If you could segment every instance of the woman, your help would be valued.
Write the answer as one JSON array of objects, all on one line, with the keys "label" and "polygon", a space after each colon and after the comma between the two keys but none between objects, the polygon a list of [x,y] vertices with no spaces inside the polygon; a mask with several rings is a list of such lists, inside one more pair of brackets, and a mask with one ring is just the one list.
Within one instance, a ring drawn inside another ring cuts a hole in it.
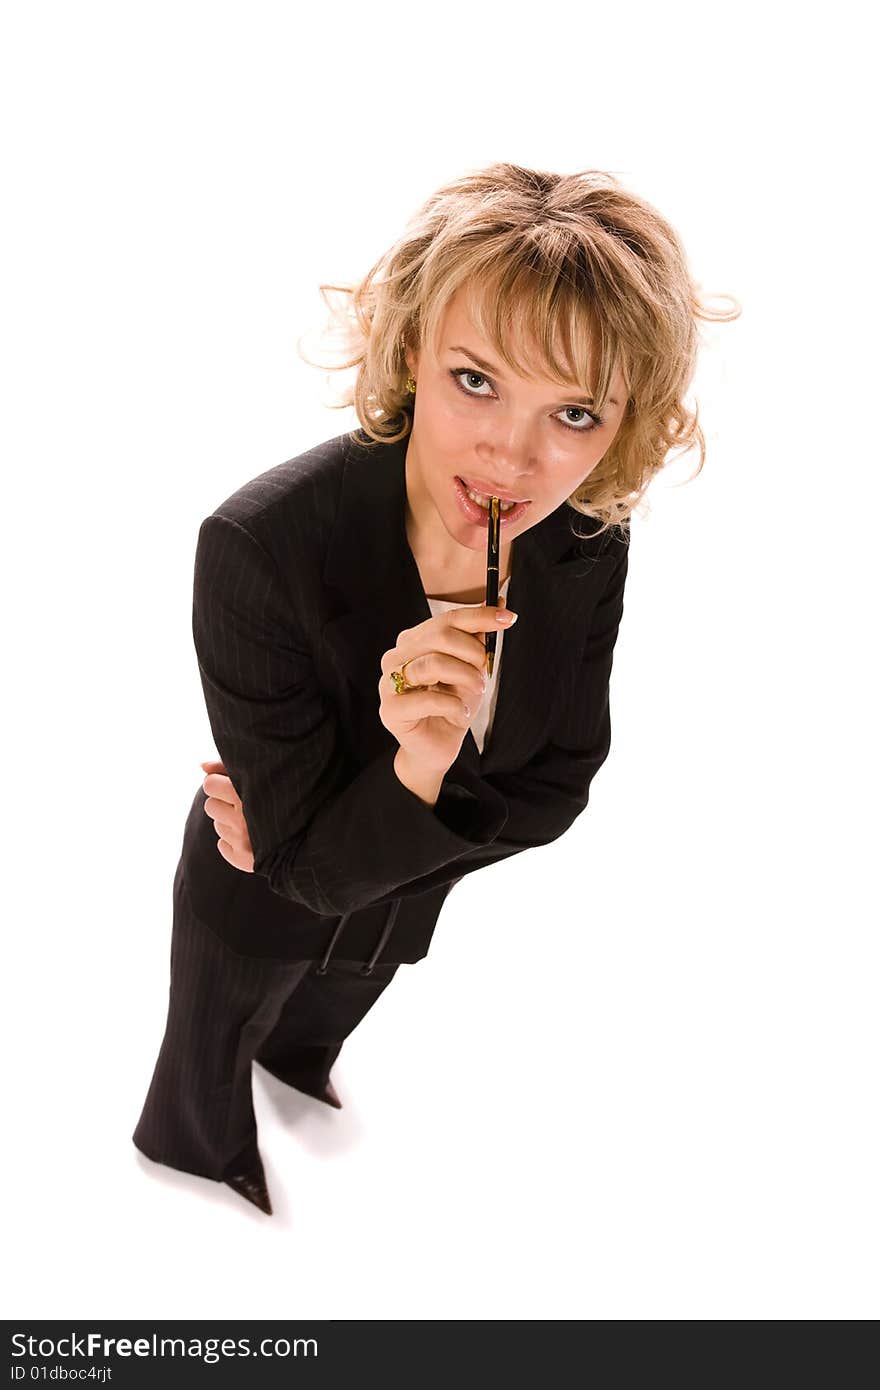
[{"label": "woman", "polygon": [[[362,428],[328,441],[246,483],[202,523],[195,560],[193,631],[209,719],[219,755],[191,805],[175,885],[167,1030],[133,1142],[157,1162],[227,1183],[266,1213],[271,1211],[251,1104],[253,1060],[290,1085],[339,1107],[329,1073],[343,1043],[403,964],[424,958],[445,896],[466,873],[561,836],[580,813],[610,745],[609,682],[627,575],[630,514],[672,447],[705,446],[696,417],[681,400],[695,370],[697,319],[717,317],[698,302],[677,236],[657,211],[599,171],[561,177],[502,163],[455,181],[430,198],[397,242],[349,295],[353,353],[340,366],[359,368],[351,397]],[[488,495],[503,498],[499,605],[485,603]],[[497,632],[495,668],[488,674],[484,643],[487,631]]]}]

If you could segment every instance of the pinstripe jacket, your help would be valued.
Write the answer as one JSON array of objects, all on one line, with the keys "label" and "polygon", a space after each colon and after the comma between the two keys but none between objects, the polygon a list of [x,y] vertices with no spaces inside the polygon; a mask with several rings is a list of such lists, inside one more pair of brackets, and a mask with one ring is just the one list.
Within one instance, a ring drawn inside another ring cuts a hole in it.
[{"label": "pinstripe jacket", "polygon": [[200,784],[187,819],[179,868],[195,913],[239,954],[323,961],[333,955],[371,964],[417,961],[426,955],[444,897],[466,873],[559,837],[587,805],[590,784],[610,748],[609,678],[623,605],[629,545],[628,525],[593,539],[599,524],[564,505],[514,540],[508,604],[520,617],[504,638],[494,725],[482,757],[470,731],[431,808],[401,784],[392,767],[398,743],[378,719],[380,661],[402,631],[432,616],[405,532],[405,441],[367,447],[342,434],[258,476],[230,496],[200,526],[195,562],[192,631],[215,746],[243,803],[254,856],[254,873],[242,873],[222,859]]}]

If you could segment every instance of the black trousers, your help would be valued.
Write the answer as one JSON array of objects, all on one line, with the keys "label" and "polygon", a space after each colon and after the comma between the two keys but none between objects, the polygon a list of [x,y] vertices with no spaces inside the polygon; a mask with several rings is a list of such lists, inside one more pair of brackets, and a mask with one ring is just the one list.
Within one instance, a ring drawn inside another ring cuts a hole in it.
[{"label": "black trousers", "polygon": [[169,1005],[165,1033],[141,1115],[132,1137],[137,1148],[149,1158],[178,1169],[220,1181],[229,1174],[261,1168],[252,1095],[252,1062],[258,1061],[277,1078],[309,1094],[320,1097],[343,1043],[397,972],[398,965],[376,965],[370,975],[362,975],[360,962],[330,960],[325,974],[316,974],[318,962],[263,959],[237,955],[193,913],[180,868],[174,879]]}]

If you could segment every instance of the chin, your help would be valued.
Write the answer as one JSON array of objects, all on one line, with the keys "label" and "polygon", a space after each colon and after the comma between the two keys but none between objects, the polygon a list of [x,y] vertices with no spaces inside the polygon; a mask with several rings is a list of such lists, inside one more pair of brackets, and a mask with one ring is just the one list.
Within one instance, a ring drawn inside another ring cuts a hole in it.
[{"label": "chin", "polygon": [[475,528],[464,519],[456,515],[449,517],[441,512],[441,516],[448,534],[463,547],[475,552],[486,550],[486,538],[475,533]]}]

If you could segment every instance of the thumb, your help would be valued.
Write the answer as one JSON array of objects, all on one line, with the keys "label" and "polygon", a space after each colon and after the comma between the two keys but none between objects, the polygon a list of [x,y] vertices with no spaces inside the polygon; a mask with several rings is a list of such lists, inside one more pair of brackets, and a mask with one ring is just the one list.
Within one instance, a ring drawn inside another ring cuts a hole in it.
[{"label": "thumb", "polygon": [[225,774],[225,767],[222,761],[202,761],[200,765],[206,773],[216,773]]}]

